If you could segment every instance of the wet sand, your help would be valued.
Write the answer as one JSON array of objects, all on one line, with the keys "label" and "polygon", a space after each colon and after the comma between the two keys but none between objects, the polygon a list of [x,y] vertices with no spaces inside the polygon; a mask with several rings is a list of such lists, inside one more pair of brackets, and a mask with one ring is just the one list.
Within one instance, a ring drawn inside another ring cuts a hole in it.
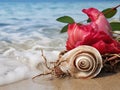
[{"label": "wet sand", "polygon": [[92,79],[76,79],[70,78],[60,79],[56,79],[50,80],[50,78],[48,79],[49,78],[42,79],[38,77],[39,78],[34,79],[34,81],[31,79],[29,79],[17,82],[12,84],[1,86],[0,85],[0,90],[120,90],[120,73],[116,73],[114,74],[104,74],[100,75],[96,78]]}]

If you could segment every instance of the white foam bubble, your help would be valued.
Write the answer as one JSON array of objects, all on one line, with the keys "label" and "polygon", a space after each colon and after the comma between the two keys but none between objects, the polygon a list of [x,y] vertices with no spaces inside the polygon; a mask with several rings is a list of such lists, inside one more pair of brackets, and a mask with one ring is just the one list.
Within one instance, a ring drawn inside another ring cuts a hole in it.
[{"label": "white foam bubble", "polygon": [[0,60],[0,85],[2,85],[12,83],[16,81],[21,80],[27,78],[26,75],[29,71],[29,68],[25,65],[17,61],[13,58],[8,57],[10,58],[2,57],[1,55]]},{"label": "white foam bubble", "polygon": [[[28,78],[30,78],[40,73],[41,72],[38,68],[38,66],[39,64],[44,62],[43,58],[42,60],[41,52],[42,51],[38,50],[42,48],[38,45],[34,46],[33,47],[33,48],[26,50],[19,50],[21,51],[14,49],[16,48],[10,48],[4,52],[2,56],[0,56],[4,58],[0,58],[0,85],[8,84],[11,83],[21,80]],[[48,60],[48,62],[54,61],[54,63],[57,59],[57,57],[59,53],[59,51],[52,51],[42,50],[44,51],[44,55]]]}]

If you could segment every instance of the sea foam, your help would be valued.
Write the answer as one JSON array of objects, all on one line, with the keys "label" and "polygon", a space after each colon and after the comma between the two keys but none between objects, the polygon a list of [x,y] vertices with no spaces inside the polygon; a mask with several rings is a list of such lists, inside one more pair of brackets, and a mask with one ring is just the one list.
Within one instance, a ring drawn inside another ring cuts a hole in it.
[{"label": "sea foam", "polygon": [[[0,60],[1,64],[0,62],[0,85],[8,84],[11,83],[21,80],[29,78],[33,78],[32,77],[39,74],[40,73],[41,73],[43,72],[39,70],[38,67],[39,64],[44,62],[44,60],[42,58],[41,53],[41,49],[40,51],[41,47],[38,45],[37,45],[32,48],[28,50],[19,51],[14,49],[16,48],[11,48],[5,51],[1,57]],[[44,54],[48,60],[48,62],[55,62],[57,59],[57,57],[59,53],[59,51],[49,51],[43,50]]]}]

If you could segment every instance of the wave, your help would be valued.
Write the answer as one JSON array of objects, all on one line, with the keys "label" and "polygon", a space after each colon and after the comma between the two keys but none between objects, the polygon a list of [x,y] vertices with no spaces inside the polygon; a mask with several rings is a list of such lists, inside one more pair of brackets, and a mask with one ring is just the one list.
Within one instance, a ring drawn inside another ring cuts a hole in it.
[{"label": "wave", "polygon": [[[87,19],[87,16],[86,16],[81,12],[82,8],[95,7],[101,10],[105,9],[103,8],[113,7],[113,6],[118,4],[118,2],[106,2],[103,4],[97,1],[93,2],[85,3],[87,2],[70,3],[17,3],[19,2],[13,3],[0,3],[0,85],[2,85],[11,83],[28,78],[29,78],[42,72],[38,69],[35,67],[41,62],[42,62],[40,49],[42,48],[44,50],[45,54],[49,61],[53,61],[57,60],[57,55],[58,57],[59,52],[65,49],[65,44],[67,36],[67,33],[61,34],[60,33],[61,28],[65,25],[60,23],[56,21],[56,18],[63,16],[68,15],[74,18],[75,18],[76,23],[78,21],[82,21]],[[118,15],[114,16],[118,18]]]}]

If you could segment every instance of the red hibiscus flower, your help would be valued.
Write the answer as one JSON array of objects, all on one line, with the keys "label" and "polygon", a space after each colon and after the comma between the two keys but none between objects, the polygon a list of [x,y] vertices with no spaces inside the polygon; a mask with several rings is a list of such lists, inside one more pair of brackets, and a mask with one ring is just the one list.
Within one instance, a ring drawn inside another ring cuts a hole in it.
[{"label": "red hibiscus flower", "polygon": [[120,53],[120,43],[116,41],[112,38],[112,31],[110,25],[103,14],[101,14],[103,13],[94,8],[90,8],[88,9],[83,9],[83,12],[87,14],[91,20],[91,22],[90,23],[85,25],[81,25],[76,23],[70,24],[68,26],[68,39],[66,43],[66,47],[68,51],[69,50],[73,49],[78,46],[81,45],[89,45],[94,47],[99,50],[99,51],[101,54],[110,53]]}]

